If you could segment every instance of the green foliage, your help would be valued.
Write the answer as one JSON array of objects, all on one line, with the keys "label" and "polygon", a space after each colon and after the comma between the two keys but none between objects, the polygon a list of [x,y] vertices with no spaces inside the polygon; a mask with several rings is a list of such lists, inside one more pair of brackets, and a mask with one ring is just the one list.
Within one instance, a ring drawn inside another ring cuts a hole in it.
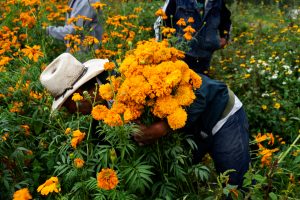
[{"label": "green foliage", "polygon": [[[61,53],[65,51],[65,44],[47,36],[42,23],[64,24],[56,18],[53,22],[48,19],[49,7],[55,7],[52,0],[41,6],[24,6],[19,0],[7,7],[0,1],[0,40],[11,43],[1,43],[0,68],[0,199],[12,199],[13,193],[22,188],[28,188],[34,199],[97,199],[101,200],[112,199],[207,199],[221,199],[230,196],[234,199],[300,199],[298,183],[300,175],[299,118],[300,91],[299,72],[300,55],[299,42],[299,18],[292,19],[289,12],[292,8],[298,8],[294,0],[286,6],[282,0],[278,3],[270,2],[270,6],[248,4],[240,0],[231,5],[233,25],[231,43],[224,49],[214,53],[212,77],[226,82],[242,101],[247,112],[250,124],[250,132],[253,137],[258,133],[272,133],[277,136],[272,148],[279,148],[278,152],[273,153],[269,165],[261,167],[262,156],[254,145],[258,142],[252,141],[252,166],[245,176],[244,188],[240,189],[227,184],[229,171],[222,174],[216,174],[211,159],[207,159],[202,163],[192,164],[192,151],[197,147],[192,139],[178,132],[167,135],[152,145],[138,146],[132,138],[132,134],[138,132],[138,125],[132,124],[116,127],[110,127],[100,122],[95,125],[91,116],[71,115],[63,111],[50,114],[52,99],[39,82],[39,76],[43,68]],[[137,6],[142,9],[137,18],[132,18],[128,21],[133,27],[128,24],[117,27],[105,25],[106,34],[113,36],[112,32],[122,32],[124,27],[135,33],[133,40],[115,37],[112,41],[98,45],[115,53],[107,56],[118,64],[128,50],[133,48],[137,42],[154,36],[153,30],[145,31],[141,27],[152,27],[155,18],[154,13],[164,1],[129,1],[123,2],[106,0],[107,8],[103,13],[104,20],[116,15],[129,16]],[[111,168],[116,172],[119,182],[113,190],[105,190],[98,187],[97,174],[104,168]],[[62,190],[59,194],[54,193],[44,197],[37,192],[37,187],[53,176],[57,176]],[[27,46],[39,45],[43,54],[36,62],[21,52]],[[34,17],[36,24],[30,28],[22,23],[19,17],[22,12],[30,12]],[[75,148],[71,146],[72,134],[76,129],[86,134],[82,142]],[[73,54],[81,61],[96,57],[94,52]],[[84,161],[83,167],[77,167],[74,161],[78,158]],[[4,65],[4,55],[13,59]],[[68,134],[64,133],[68,127],[72,131]],[[173,37],[172,42],[177,45],[177,39]],[[19,44],[13,45],[14,38]],[[22,39],[22,34],[27,34],[26,38]]]}]

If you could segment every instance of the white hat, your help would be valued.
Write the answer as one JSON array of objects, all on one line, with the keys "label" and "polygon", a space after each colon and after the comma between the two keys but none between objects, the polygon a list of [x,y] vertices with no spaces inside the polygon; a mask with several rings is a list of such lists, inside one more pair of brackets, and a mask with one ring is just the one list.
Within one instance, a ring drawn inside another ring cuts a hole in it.
[{"label": "white hat", "polygon": [[92,59],[82,64],[74,57],[69,53],[63,53],[50,63],[42,73],[40,76],[40,80],[42,84],[49,92],[54,98],[52,106],[52,111],[59,109],[66,100],[71,95],[81,86],[85,83],[104,71],[104,63],[109,62],[108,59]]}]

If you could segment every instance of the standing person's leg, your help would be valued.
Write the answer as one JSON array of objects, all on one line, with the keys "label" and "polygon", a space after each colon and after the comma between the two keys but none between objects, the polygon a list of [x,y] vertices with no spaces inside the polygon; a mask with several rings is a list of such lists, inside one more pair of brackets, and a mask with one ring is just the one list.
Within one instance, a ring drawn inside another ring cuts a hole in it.
[{"label": "standing person's leg", "polygon": [[241,109],[228,118],[227,122],[223,126],[213,137],[213,144],[212,157],[214,160],[216,169],[218,173],[222,173],[230,169],[236,170],[236,172],[230,173],[230,177],[229,184],[233,185],[237,185],[242,188],[243,177],[249,168],[250,161],[249,142],[248,122],[245,111],[242,107]]}]

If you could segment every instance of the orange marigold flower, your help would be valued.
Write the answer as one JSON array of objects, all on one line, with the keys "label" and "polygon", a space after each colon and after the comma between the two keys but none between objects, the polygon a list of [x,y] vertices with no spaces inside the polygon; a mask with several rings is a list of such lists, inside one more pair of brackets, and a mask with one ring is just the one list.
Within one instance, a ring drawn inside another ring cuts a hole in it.
[{"label": "orange marigold flower", "polygon": [[104,120],[104,124],[105,123],[110,126],[119,126],[123,125],[123,121],[119,113],[117,113],[111,110],[107,110],[109,111],[106,116]]},{"label": "orange marigold flower", "polygon": [[39,192],[43,195],[48,195],[49,193],[56,192],[56,193],[60,192],[61,189],[60,186],[59,182],[57,177],[51,177],[50,179],[46,180],[46,182],[39,186],[37,190],[37,192]]},{"label": "orange marigold flower", "polygon": [[74,132],[73,130],[73,133],[71,141],[71,146],[76,149],[77,145],[81,142],[82,142],[85,136],[85,133],[84,133],[79,130],[75,130]]},{"label": "orange marigold flower", "polygon": [[114,93],[112,89],[112,87],[110,83],[108,83],[100,85],[99,89],[99,93],[102,99],[103,98],[105,100],[110,100],[114,97]]},{"label": "orange marigold flower", "polygon": [[166,96],[164,96],[157,99],[156,104],[154,106],[153,113],[154,115],[159,117],[162,118],[166,117],[168,115],[172,114],[176,108],[177,109],[179,106],[177,100],[170,95]]},{"label": "orange marigold flower", "polygon": [[79,158],[75,158],[74,160],[74,164],[76,168],[82,168],[85,162],[83,162],[85,161]]},{"label": "orange marigold flower", "polygon": [[255,137],[256,142],[259,143],[260,143],[268,139],[267,135],[261,135],[261,133],[258,133]]},{"label": "orange marigold flower", "polygon": [[162,8],[160,8],[155,12],[155,16],[160,16],[161,17],[165,15],[166,15]]},{"label": "orange marigold flower", "polygon": [[23,128],[25,132],[25,135],[28,136],[30,135],[30,127],[27,125],[21,125],[21,128]]},{"label": "orange marigold flower", "polygon": [[74,93],[72,97],[72,99],[75,103],[76,102],[83,100],[83,96],[82,96],[78,93]]},{"label": "orange marigold flower", "polygon": [[272,157],[273,153],[279,151],[279,148],[271,149],[263,148],[259,153],[261,156],[262,154],[261,162],[262,166],[269,166],[272,160]]},{"label": "orange marigold flower", "polygon": [[106,106],[102,105],[95,105],[97,106],[93,107],[91,114],[94,119],[97,120],[103,120],[107,117],[105,116],[107,115],[109,110]]},{"label": "orange marigold flower", "polygon": [[194,33],[197,31],[189,25],[190,26],[188,26],[182,30],[186,33]]},{"label": "orange marigold flower", "polygon": [[193,17],[189,17],[187,21],[189,22],[187,23],[194,23],[194,21]]},{"label": "orange marigold flower", "polygon": [[180,85],[177,89],[174,97],[181,106],[188,106],[193,102],[196,97],[194,92],[193,91],[191,86],[187,84],[182,84],[184,85]]},{"label": "orange marigold flower", "polygon": [[97,175],[97,177],[98,187],[105,190],[110,190],[114,189],[117,185],[119,181],[116,173],[113,169],[107,168],[103,168]]},{"label": "orange marigold flower", "polygon": [[40,47],[39,45],[35,45],[32,47],[31,47],[27,45],[25,46],[27,47],[21,50],[24,54],[26,56],[31,60],[35,61],[33,62],[38,62],[39,57],[43,57],[45,55],[40,51]]},{"label": "orange marigold flower", "polygon": [[28,188],[22,188],[24,189],[20,189],[16,191],[15,192],[13,196],[13,200],[28,200],[32,199],[32,196],[31,196],[29,191]]},{"label": "orange marigold flower", "polygon": [[184,18],[181,18],[175,23],[179,26],[186,26],[186,22],[185,22]]},{"label": "orange marigold flower", "polygon": [[104,68],[107,72],[108,71],[114,70],[115,66],[115,63],[113,62],[107,62],[104,64]]},{"label": "orange marigold flower", "polygon": [[200,88],[201,84],[202,84],[202,80],[200,76],[192,70],[190,68],[191,81],[194,88]]},{"label": "orange marigold flower", "polygon": [[190,32],[185,32],[187,33],[184,33],[183,37],[187,40],[188,40],[188,41],[192,39],[192,36]]},{"label": "orange marigold flower", "polygon": [[173,130],[178,129],[184,127],[185,124],[187,119],[187,114],[185,110],[183,108],[179,107],[173,112],[173,113],[167,116],[168,123],[169,125]]}]

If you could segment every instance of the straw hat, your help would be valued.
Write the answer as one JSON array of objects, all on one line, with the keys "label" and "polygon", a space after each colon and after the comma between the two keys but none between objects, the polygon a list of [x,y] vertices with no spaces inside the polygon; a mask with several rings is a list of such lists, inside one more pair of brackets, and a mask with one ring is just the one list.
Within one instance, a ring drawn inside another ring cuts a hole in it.
[{"label": "straw hat", "polygon": [[81,86],[85,83],[90,80],[104,71],[104,63],[109,62],[108,59],[92,59],[82,64],[74,57],[69,53],[63,53],[50,63],[42,73],[40,76],[41,83],[48,91],[54,98],[52,106],[52,111],[59,109],[66,100],[71,95]]}]

